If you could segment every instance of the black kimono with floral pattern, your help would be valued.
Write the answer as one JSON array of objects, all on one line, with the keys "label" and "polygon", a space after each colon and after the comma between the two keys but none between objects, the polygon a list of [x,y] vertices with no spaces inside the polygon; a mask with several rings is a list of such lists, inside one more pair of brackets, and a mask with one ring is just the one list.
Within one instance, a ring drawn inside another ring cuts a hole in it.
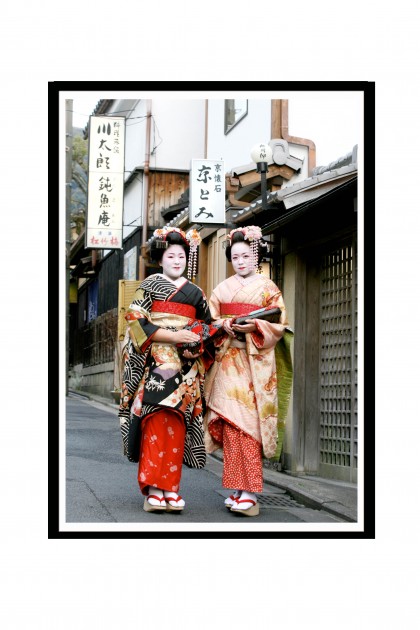
[{"label": "black kimono with floral pattern", "polygon": [[124,359],[119,416],[124,453],[131,462],[139,462],[141,422],[149,414],[162,408],[170,408],[186,420],[186,433],[183,463],[190,467],[203,468],[206,462],[203,427],[204,404],[204,374],[213,361],[210,351],[206,348],[203,355],[196,359],[187,359],[182,356],[182,350],[173,344],[152,341],[158,329],[178,330],[197,322],[205,339],[211,327],[211,317],[206,297],[201,289],[187,280],[180,288],[160,274],[154,274],[143,281],[137,291],[126,315],[128,333],[123,353]]}]

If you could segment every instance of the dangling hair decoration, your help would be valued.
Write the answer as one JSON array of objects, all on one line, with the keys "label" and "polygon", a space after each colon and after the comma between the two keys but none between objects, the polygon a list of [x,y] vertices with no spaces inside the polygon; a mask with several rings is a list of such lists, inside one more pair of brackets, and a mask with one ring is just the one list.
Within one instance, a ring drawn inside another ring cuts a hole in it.
[{"label": "dangling hair decoration", "polygon": [[201,237],[199,233],[196,229],[192,229],[187,232],[186,238],[189,243],[190,247],[190,253],[188,263],[188,268],[187,275],[188,279],[194,282],[197,272],[198,248],[201,242]]},{"label": "dangling hair decoration", "polygon": [[251,252],[253,267],[257,270],[259,266],[258,260],[259,246],[260,245],[267,247],[267,246],[262,240],[262,235],[261,228],[257,226],[247,226],[242,228],[237,228],[231,231],[228,235],[229,244],[232,245],[232,237],[236,232],[240,232],[244,235],[244,239],[249,242]]}]

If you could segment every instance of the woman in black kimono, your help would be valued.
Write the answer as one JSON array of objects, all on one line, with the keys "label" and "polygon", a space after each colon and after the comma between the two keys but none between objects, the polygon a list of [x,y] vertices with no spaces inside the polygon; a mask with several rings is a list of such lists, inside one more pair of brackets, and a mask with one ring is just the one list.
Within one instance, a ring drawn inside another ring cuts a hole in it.
[{"label": "woman in black kimono", "polygon": [[[126,315],[129,328],[129,339],[124,351],[125,358],[119,416],[125,453],[130,461],[139,462],[138,480],[144,499],[144,511],[163,511],[182,510],[186,503],[178,493],[180,484],[183,463],[194,468],[203,468],[206,461],[203,436],[204,375],[213,360],[203,343],[214,331],[206,297],[201,289],[183,276],[192,243],[194,251],[201,239],[195,229],[188,236],[177,228],[155,230],[150,256],[162,265],[162,272],[151,275],[142,282]],[[181,349],[181,344],[200,344],[192,351]],[[191,258],[196,261],[196,250]]]}]

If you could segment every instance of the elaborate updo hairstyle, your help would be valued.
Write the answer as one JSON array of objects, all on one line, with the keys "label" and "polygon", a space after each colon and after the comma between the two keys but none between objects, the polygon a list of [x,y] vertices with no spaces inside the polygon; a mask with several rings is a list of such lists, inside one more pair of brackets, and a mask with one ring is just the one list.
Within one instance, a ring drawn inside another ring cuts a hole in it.
[{"label": "elaborate updo hairstyle", "polygon": [[[236,243],[243,242],[247,243],[250,247],[250,242],[245,237],[244,233],[240,231],[235,231],[232,235],[231,244],[228,243],[225,250],[225,254],[228,261],[231,262],[231,253],[232,245]],[[267,243],[261,239],[258,243],[258,264],[260,264],[263,258],[267,253]],[[263,242],[266,245],[262,245]]]},{"label": "elaborate updo hairstyle", "polygon": [[183,237],[179,233],[174,231],[167,234],[165,240],[158,238],[154,239],[151,244],[150,251],[150,256],[153,261],[159,264],[165,251],[170,245],[181,245],[185,251],[187,262],[189,257],[190,251],[190,247]]}]

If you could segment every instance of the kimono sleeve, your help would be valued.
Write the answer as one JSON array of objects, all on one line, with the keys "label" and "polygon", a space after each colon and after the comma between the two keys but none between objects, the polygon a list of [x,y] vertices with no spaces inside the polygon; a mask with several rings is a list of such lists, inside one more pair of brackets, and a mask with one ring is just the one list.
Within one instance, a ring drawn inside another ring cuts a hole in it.
[{"label": "kimono sleeve", "polygon": [[150,321],[150,311],[152,303],[152,297],[149,291],[145,290],[140,286],[135,293],[133,301],[130,305],[125,316],[127,322],[130,337],[137,352],[143,352],[151,345],[153,336],[159,328]]},{"label": "kimono sleeve", "polygon": [[256,349],[268,349],[274,347],[278,341],[282,338],[288,325],[286,309],[282,293],[272,281],[264,294],[264,307],[270,308],[279,307],[281,312],[280,322],[277,324],[262,320],[255,319],[256,331],[249,334]]}]

